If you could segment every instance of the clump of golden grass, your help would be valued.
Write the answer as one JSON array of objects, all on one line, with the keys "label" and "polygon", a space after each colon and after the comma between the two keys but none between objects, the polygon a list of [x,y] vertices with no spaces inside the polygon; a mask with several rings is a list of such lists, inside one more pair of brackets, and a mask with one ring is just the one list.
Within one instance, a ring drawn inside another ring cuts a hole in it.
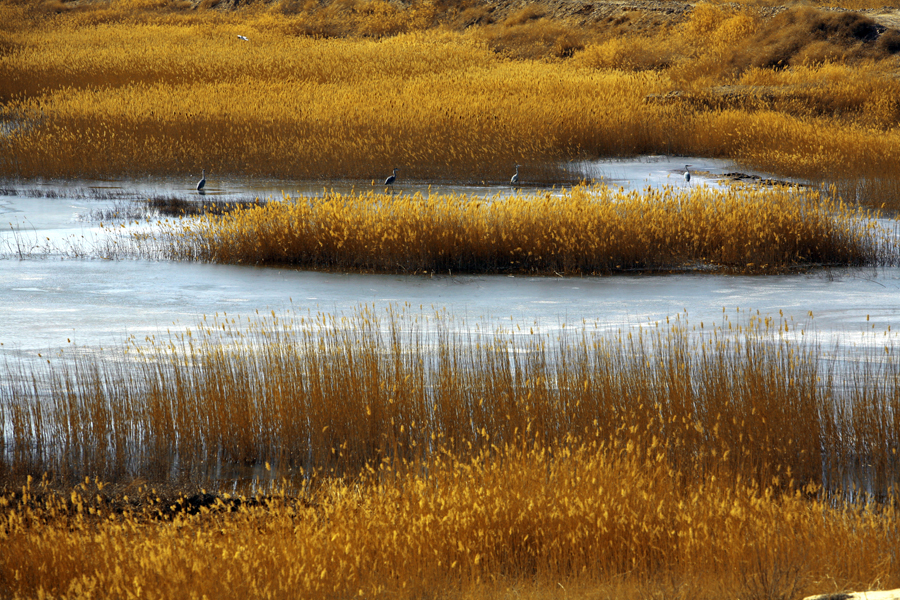
[{"label": "clump of golden grass", "polygon": [[382,37],[426,29],[435,26],[442,16],[452,11],[457,5],[461,8],[467,2],[416,2],[405,5],[381,0],[344,0],[322,3],[305,0],[289,0],[272,4],[284,14],[291,16],[288,27],[292,34],[321,38],[343,37],[349,35],[367,37]]},{"label": "clump of golden grass", "polygon": [[545,10],[536,2],[517,10],[498,23],[487,24],[479,30],[477,36],[495,51],[519,59],[535,59],[550,56],[561,58],[571,57],[576,52],[584,49],[585,41],[596,37],[583,27],[576,26],[572,23],[562,22],[545,16]]},{"label": "clump of golden grass", "polygon": [[829,264],[857,265],[890,263],[896,255],[890,235],[867,213],[826,198],[818,192],[796,188],[664,189],[625,192],[603,186],[577,187],[559,194],[524,194],[486,199],[459,195],[391,195],[372,192],[345,195],[331,192],[320,198],[289,199],[221,214],[163,223],[157,234],[141,233],[134,238],[140,253],[168,258],[251,264],[293,264],[304,268],[409,273],[498,273],[587,274],[642,269],[671,269],[713,267],[752,272],[769,272],[801,266]]},{"label": "clump of golden grass", "polygon": [[278,486],[265,496],[235,498],[228,495],[171,498],[136,484],[131,494],[144,500],[136,505],[125,495],[110,496],[99,483],[87,481],[63,495],[32,484],[0,498],[1,529],[0,576],[13,597],[63,596],[74,598],[144,595],[151,597],[282,598],[413,598],[558,597],[560,588],[575,597],[643,598],[648,596],[689,598],[792,598],[825,591],[897,585],[897,534],[900,518],[895,505],[816,501],[813,487],[796,493],[703,475],[695,487],[686,487],[661,448],[641,448],[630,443],[526,448],[509,445],[462,459],[449,455],[432,455],[416,473],[380,467],[354,480],[329,480],[312,491],[287,493]]},{"label": "clump of golden grass", "polygon": [[[178,43],[205,46],[176,55],[158,48],[160,73],[134,76],[128,56],[99,63],[73,45],[68,60],[54,65],[36,56],[29,68],[9,77],[38,91],[75,67],[79,88],[45,92],[37,99],[15,104],[26,125],[2,141],[9,151],[4,171],[30,177],[38,174],[97,175],[116,162],[129,174],[166,174],[197,170],[200,164],[219,173],[308,178],[380,178],[400,164],[406,179],[485,179],[508,181],[510,168],[517,162],[549,163],[564,158],[558,145],[571,128],[554,116],[568,112],[541,99],[551,92],[561,104],[586,105],[608,94],[628,94],[641,101],[625,80],[601,93],[602,82],[587,73],[563,83],[549,65],[539,67],[543,74],[525,64],[496,63],[487,49],[442,34],[400,36],[381,42],[279,38],[258,40],[265,47],[222,46],[220,37],[203,38],[185,30]],[[118,31],[137,47],[161,44],[163,49],[175,41],[153,41],[160,29],[148,26]],[[207,55],[216,75],[212,78],[187,56]],[[87,142],[95,151],[62,160],[62,155]],[[453,101],[445,94],[431,95],[435,89],[452,89],[462,102]],[[131,58],[146,66],[147,55],[140,51]],[[525,113],[536,127],[522,127],[521,114]],[[632,138],[623,126],[617,126],[624,141]],[[255,103],[236,102],[245,96],[259,99]],[[84,59],[86,72],[76,68]],[[590,109],[578,118],[590,118]]]},{"label": "clump of golden grass", "polygon": [[597,444],[633,445],[661,455],[687,485],[709,477],[793,488],[809,484],[827,485],[829,491],[856,488],[884,496],[899,475],[897,379],[889,345],[877,371],[856,371],[857,375],[823,372],[816,348],[781,338],[801,328],[767,319],[735,324],[724,314],[721,327],[690,329],[683,322],[604,337],[586,330],[556,337],[485,331],[472,340],[439,319],[423,321],[392,312],[385,321],[367,310],[351,318],[275,316],[238,323],[224,316],[204,321],[199,329],[176,338],[126,348],[123,362],[73,360],[43,372],[13,374],[2,398],[2,431],[6,432],[0,471],[11,477],[52,472],[62,481],[89,475],[113,482],[136,476],[215,483],[231,466],[272,464],[280,477],[296,482],[324,475],[352,476],[383,464],[414,471],[445,453],[464,458],[508,447],[552,449]]},{"label": "clump of golden grass", "polygon": [[[553,18],[532,7],[492,22],[478,3],[462,6],[414,3],[407,9],[383,2],[358,2],[258,4],[243,11],[193,11],[141,3],[97,4],[48,19],[16,3],[0,3],[5,28],[0,39],[0,100],[7,102],[3,118],[14,125],[11,134],[0,136],[0,176],[188,175],[203,167],[221,173],[299,178],[381,178],[400,164],[407,179],[506,182],[515,163],[528,164],[531,181],[564,181],[560,160],[664,152],[731,158],[760,169],[837,184],[865,203],[896,208],[900,84],[894,76],[897,32],[882,32],[864,17],[794,9],[770,19],[752,7],[697,6],[681,21],[647,31],[627,20],[591,26]],[[540,62],[509,59],[536,51],[546,53]],[[297,34],[348,36],[317,40]]]}]

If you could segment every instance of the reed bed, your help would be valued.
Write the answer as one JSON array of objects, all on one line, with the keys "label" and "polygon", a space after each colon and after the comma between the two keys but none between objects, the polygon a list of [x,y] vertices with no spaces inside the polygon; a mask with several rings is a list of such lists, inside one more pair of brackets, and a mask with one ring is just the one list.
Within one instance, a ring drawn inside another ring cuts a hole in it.
[{"label": "reed bed", "polygon": [[809,594],[873,586],[889,588],[897,585],[898,516],[896,507],[845,502],[837,506],[797,494],[781,494],[747,484],[728,485],[711,478],[693,491],[682,488],[665,461],[631,447],[586,446],[558,451],[508,449],[467,460],[434,457],[426,474],[400,475],[385,470],[352,483],[332,480],[316,493],[248,498],[220,497],[213,505],[189,512],[187,498],[172,500],[136,485],[130,493],[143,501],[107,502],[104,488],[89,481],[66,495],[56,495],[35,484],[2,498],[0,574],[11,597],[61,596],[80,599],[119,596],[249,598],[515,598],[647,598],[799,598]]},{"label": "reed bed", "polygon": [[[699,5],[682,19],[648,31],[596,24],[593,28],[544,16],[537,8],[481,27],[477,8],[413,2],[406,9],[380,2],[258,4],[240,11],[185,10],[146,3],[102,4],[44,18],[26,5],[7,1],[0,5],[3,26],[0,44],[0,96],[5,134],[0,137],[0,177],[177,175],[193,179],[200,171],[297,179],[381,179],[400,166],[402,178],[420,181],[507,181],[516,163],[525,165],[523,180],[542,183],[567,182],[566,160],[651,153],[669,153],[730,158],[764,171],[842,185],[859,193],[845,196],[872,206],[898,207],[897,161],[900,154],[900,85],[894,75],[900,32],[882,32],[866,17],[795,8],[770,19],[751,6]],[[347,23],[347,31],[333,31],[327,23]],[[468,25],[453,25],[470,9]],[[528,52],[544,47],[538,61]]]},{"label": "reed bed", "polygon": [[653,449],[689,485],[709,477],[789,487],[825,484],[830,492],[855,489],[885,497],[900,476],[898,378],[889,345],[874,371],[824,372],[816,347],[784,339],[802,332],[797,325],[753,318],[741,325],[725,314],[719,327],[688,327],[680,320],[646,329],[603,336],[587,329],[553,336],[499,330],[456,333],[440,318],[421,320],[395,312],[382,318],[366,310],[353,317],[277,315],[240,322],[223,316],[209,319],[188,334],[124,348],[121,361],[69,358],[43,372],[11,374],[2,398],[3,474],[20,476],[50,472],[63,481],[90,476],[113,482],[137,476],[210,483],[229,468],[272,466],[278,476],[297,483],[322,475],[353,476],[384,464],[413,470],[445,453],[464,458],[508,447],[556,449],[594,444],[630,444]]},{"label": "reed bed", "polygon": [[371,192],[344,195],[332,192],[318,198],[285,199],[223,214],[161,223],[157,233],[142,232],[129,241],[143,255],[172,259],[251,264],[289,264],[305,268],[406,273],[497,273],[586,274],[622,271],[712,268],[750,272],[773,272],[791,268],[830,264],[869,265],[890,263],[897,256],[893,234],[873,220],[874,215],[827,198],[815,191],[783,187],[772,189],[745,187],[717,190],[704,187],[625,192],[604,186],[581,186],[556,194],[516,194],[485,199],[460,195],[399,195]]},{"label": "reed bed", "polygon": [[[129,344],[118,361],[52,361],[44,372],[22,373],[21,385],[6,388],[2,399],[3,479],[24,485],[0,498],[0,578],[13,596],[107,597],[111,594],[302,597],[547,597],[565,589],[577,597],[698,597],[795,598],[807,593],[898,584],[896,485],[900,473],[898,379],[892,346],[867,368],[825,372],[816,344],[792,341],[807,335],[806,325],[737,313],[698,327],[682,319],[625,332],[602,333],[587,327],[550,334],[469,328],[462,333],[441,314],[427,317],[398,309],[380,316],[365,308],[352,317],[271,315],[239,322],[222,314],[182,336]],[[155,490],[157,483],[180,481],[221,491],[180,497]],[[256,468],[252,485],[233,488],[227,464]],[[46,472],[40,486],[29,478]]]}]

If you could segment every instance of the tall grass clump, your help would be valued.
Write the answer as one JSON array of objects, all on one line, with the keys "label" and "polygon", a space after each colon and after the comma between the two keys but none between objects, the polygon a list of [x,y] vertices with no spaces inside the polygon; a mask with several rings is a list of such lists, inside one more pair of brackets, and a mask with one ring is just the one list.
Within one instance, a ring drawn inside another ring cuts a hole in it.
[{"label": "tall grass clump", "polygon": [[873,215],[810,191],[793,188],[715,190],[707,188],[624,191],[599,186],[574,188],[559,194],[524,194],[486,199],[458,195],[396,196],[371,192],[350,194],[326,193],[322,198],[290,198],[224,214],[164,223],[158,233],[134,236],[139,253],[169,258],[247,264],[290,264],[305,268],[410,273],[490,273],[589,274],[640,269],[653,270],[712,267],[749,272],[767,272],[812,265],[869,265],[891,263],[895,254],[891,234],[873,220]]},{"label": "tall grass clump", "polygon": [[296,598],[557,597],[562,588],[568,598],[695,597],[793,598],[833,590],[897,586],[898,513],[895,506],[819,502],[807,494],[783,494],[749,484],[730,485],[712,478],[693,490],[682,487],[664,459],[631,446],[586,446],[555,451],[508,448],[467,460],[435,456],[424,473],[400,474],[382,469],[352,482],[331,480],[312,493],[287,493],[278,488],[264,496],[197,495],[173,497],[141,484],[112,492],[100,482],[85,482],[63,495],[33,483],[1,498],[0,573],[9,592],[22,597],[49,595],[83,598],[133,595]]},{"label": "tall grass clump", "polygon": [[783,339],[791,324],[752,319],[742,326],[727,319],[712,329],[690,329],[682,322],[613,335],[576,331],[557,337],[508,331],[459,334],[440,319],[423,321],[395,313],[383,319],[366,310],[352,318],[279,316],[239,322],[218,316],[180,337],[125,348],[124,361],[93,361],[77,358],[16,378],[2,395],[5,474],[52,473],[63,480],[97,476],[110,482],[136,476],[215,483],[219,472],[268,464],[289,481],[302,481],[314,474],[353,476],[380,465],[413,469],[445,453],[464,459],[504,447],[551,449],[596,444],[635,445],[658,453],[686,485],[711,477],[779,486],[828,485],[830,491],[855,488],[884,496],[898,476],[898,380],[891,352],[878,361],[882,376],[855,380],[849,374],[824,371],[816,347]]}]

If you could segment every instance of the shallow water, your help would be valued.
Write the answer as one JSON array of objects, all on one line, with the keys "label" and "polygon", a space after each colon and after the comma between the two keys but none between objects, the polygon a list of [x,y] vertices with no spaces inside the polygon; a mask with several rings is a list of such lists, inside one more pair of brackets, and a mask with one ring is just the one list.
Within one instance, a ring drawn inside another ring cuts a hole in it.
[{"label": "shallow water", "polygon": [[[17,195],[0,195],[0,356],[26,362],[75,347],[84,352],[114,348],[129,336],[161,335],[193,326],[201,316],[227,312],[231,316],[290,310],[352,315],[362,303],[378,309],[407,302],[414,312],[447,311],[464,330],[479,322],[487,327],[520,325],[551,333],[564,325],[611,331],[652,324],[681,314],[694,326],[746,321],[752,315],[788,318],[826,350],[857,348],[861,355],[892,342],[900,320],[900,269],[845,269],[776,276],[740,276],[701,274],[644,274],[573,278],[438,275],[432,276],[356,275],[305,272],[288,269],[129,260],[63,259],[55,252],[43,258],[17,258],[48,244],[58,250],[104,238],[98,221],[89,219],[90,213],[122,202],[103,195],[139,196],[162,193],[200,198],[193,182],[170,179],[129,182],[8,182],[0,188],[15,189]],[[739,169],[727,162],[693,158],[650,157],[642,159],[573,164],[572,169],[626,188],[689,185],[681,178],[685,163],[695,172],[690,185],[718,185],[715,176]],[[209,192],[223,197],[299,195],[321,193],[324,184],[221,180],[207,173]],[[434,187],[432,191],[485,195],[513,193],[511,187]],[[368,182],[334,182],[334,190],[364,189]],[[400,184],[396,192],[428,191],[427,185]],[[60,197],[31,197],[50,192]]]}]

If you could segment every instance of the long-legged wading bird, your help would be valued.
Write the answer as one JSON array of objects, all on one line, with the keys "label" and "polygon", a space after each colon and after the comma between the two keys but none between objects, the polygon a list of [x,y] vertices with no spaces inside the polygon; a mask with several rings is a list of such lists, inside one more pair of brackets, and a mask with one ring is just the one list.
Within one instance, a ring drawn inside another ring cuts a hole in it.
[{"label": "long-legged wading bird", "polygon": [[517,164],[516,166],[515,164],[516,172],[511,178],[510,182],[512,185],[516,185],[519,181],[519,171],[520,165]]},{"label": "long-legged wading bird", "polygon": [[206,183],[205,173],[205,169],[203,169],[202,172],[202,177],[200,181],[199,181],[197,185],[197,189],[198,191],[203,189]]},{"label": "long-legged wading bird", "polygon": [[393,190],[393,184],[395,183],[396,179],[397,172],[399,171],[399,168],[395,168],[393,169],[393,173],[391,176],[387,177],[384,183],[385,186],[391,186],[392,192]]},{"label": "long-legged wading bird", "polygon": [[683,175],[684,179],[686,183],[689,183],[691,179],[691,175],[689,169],[689,165],[685,165],[685,171]]}]

